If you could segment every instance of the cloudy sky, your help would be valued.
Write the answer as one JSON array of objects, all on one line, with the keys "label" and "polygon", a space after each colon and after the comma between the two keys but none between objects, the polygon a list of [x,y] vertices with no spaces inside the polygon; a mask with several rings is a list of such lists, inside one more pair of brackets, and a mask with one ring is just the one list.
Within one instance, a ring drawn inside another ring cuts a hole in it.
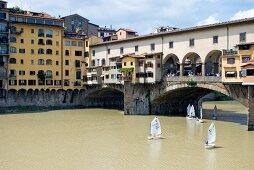
[{"label": "cloudy sky", "polygon": [[105,26],[109,27],[111,25],[116,29],[121,27],[134,29],[141,35],[150,33],[160,26],[169,26],[181,28],[191,27],[193,26],[225,21],[249,17],[254,17],[254,0],[175,0],[40,0],[42,1],[34,0],[7,0],[8,4],[8,7],[18,6],[25,10],[29,10],[39,12],[46,12],[53,16],[64,16],[77,13],[88,19],[93,23],[101,26]]}]

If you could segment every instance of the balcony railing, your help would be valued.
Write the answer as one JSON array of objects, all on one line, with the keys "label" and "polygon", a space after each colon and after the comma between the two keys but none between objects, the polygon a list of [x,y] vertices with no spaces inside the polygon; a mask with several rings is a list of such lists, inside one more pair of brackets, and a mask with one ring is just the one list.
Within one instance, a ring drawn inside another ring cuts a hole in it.
[{"label": "balcony railing", "polygon": [[7,72],[5,71],[0,71],[0,78],[7,78]]},{"label": "balcony railing", "polygon": [[51,75],[46,75],[45,78],[53,78],[53,76]]},{"label": "balcony railing", "polygon": [[11,31],[11,34],[14,34],[19,35],[23,33],[23,30],[19,30],[21,31]]},{"label": "balcony railing", "polygon": [[0,60],[0,67],[7,67],[7,63],[5,62],[1,62]]},{"label": "balcony railing", "polygon": [[9,78],[16,78],[16,74],[9,74]]},{"label": "balcony railing", "polygon": [[219,82],[218,83],[222,81],[220,80],[222,80],[220,76],[169,76],[168,78],[168,76],[164,78],[165,81],[178,82],[186,82],[190,81],[203,82],[211,82],[215,83]]}]

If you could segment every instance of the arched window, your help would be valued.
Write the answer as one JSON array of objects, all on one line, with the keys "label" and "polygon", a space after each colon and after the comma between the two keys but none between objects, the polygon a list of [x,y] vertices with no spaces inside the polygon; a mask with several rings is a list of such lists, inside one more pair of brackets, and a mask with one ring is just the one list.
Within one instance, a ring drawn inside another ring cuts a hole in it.
[{"label": "arched window", "polygon": [[52,40],[46,40],[46,45],[52,45],[52,43],[53,45]]},{"label": "arched window", "polygon": [[14,64],[16,64],[16,59],[14,58],[10,58],[9,61],[9,63]]},{"label": "arched window", "polygon": [[104,65],[105,67],[106,62],[105,59],[102,59],[101,63],[103,67]]},{"label": "arched window", "polygon": [[15,26],[11,26],[10,29],[11,34],[12,33],[16,33],[17,31],[16,27]]},{"label": "arched window", "polygon": [[38,50],[38,54],[44,54],[44,49],[40,48]]},{"label": "arched window", "polygon": [[92,60],[92,64],[91,62],[92,66],[95,66],[95,60]]},{"label": "arched window", "polygon": [[16,38],[14,37],[10,37],[10,42],[12,43],[16,43]]},{"label": "arched window", "polygon": [[46,54],[52,55],[52,50],[51,49],[47,49],[46,52]]},{"label": "arched window", "polygon": [[53,32],[52,30],[47,30],[46,33],[46,37],[48,37],[52,38]]},{"label": "arched window", "polygon": [[48,59],[46,61],[46,65],[52,65],[52,60]]},{"label": "arched window", "polygon": [[10,47],[10,53],[16,53],[16,48],[14,47]]},{"label": "arched window", "polygon": [[44,40],[42,39],[38,39],[38,44],[40,45],[44,45]]},{"label": "arched window", "polygon": [[44,65],[44,60],[43,59],[39,59],[38,61],[38,65]]},{"label": "arched window", "polygon": [[46,65],[52,65],[52,60],[48,59],[47,61],[46,59]]},{"label": "arched window", "polygon": [[47,78],[51,78],[52,76],[52,71],[51,70],[47,70],[46,72],[46,76]]},{"label": "arched window", "polygon": [[38,32],[38,36],[40,37],[44,37],[44,29],[39,29]]}]

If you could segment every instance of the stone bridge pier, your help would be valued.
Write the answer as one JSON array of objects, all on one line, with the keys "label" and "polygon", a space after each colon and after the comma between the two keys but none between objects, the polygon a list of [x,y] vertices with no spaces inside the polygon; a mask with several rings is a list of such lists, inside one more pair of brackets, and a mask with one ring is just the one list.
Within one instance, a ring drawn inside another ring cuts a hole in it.
[{"label": "stone bridge pier", "polygon": [[175,116],[173,115],[185,116],[188,104],[193,104],[195,108],[197,114],[199,117],[199,110],[201,103],[201,99],[206,95],[214,91],[217,91],[233,98],[248,108],[248,130],[254,130],[254,86],[230,85],[224,85],[221,83],[210,83],[200,82],[193,86],[188,85],[186,82],[166,82],[151,84],[133,84],[126,81],[124,89],[124,111],[126,115],[140,114],[145,115],[164,115]]}]

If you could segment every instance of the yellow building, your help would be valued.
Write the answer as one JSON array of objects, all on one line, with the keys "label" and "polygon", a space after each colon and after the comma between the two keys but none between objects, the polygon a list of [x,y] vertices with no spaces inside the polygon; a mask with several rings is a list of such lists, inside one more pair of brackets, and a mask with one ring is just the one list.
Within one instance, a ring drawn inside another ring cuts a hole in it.
[{"label": "yellow building", "polygon": [[222,81],[223,83],[242,84],[246,84],[253,82],[254,79],[249,76],[253,76],[251,70],[254,70],[252,62],[253,56],[254,47],[254,43],[243,43],[241,44],[236,45],[236,50],[223,50],[222,65]]},{"label": "yellow building", "polygon": [[122,71],[124,81],[132,81],[130,82],[135,83],[137,82],[136,78],[136,74],[135,74],[137,71],[138,67],[138,63],[140,59],[145,58],[142,56],[138,56],[133,53],[134,54],[129,54],[123,55],[121,59],[122,61],[122,66],[121,73]]},{"label": "yellow building", "polygon": [[63,75],[64,89],[79,89],[83,87],[84,81],[83,77],[85,76],[85,72],[84,71],[88,65],[86,57],[87,58],[88,58],[87,54],[85,52],[85,46],[86,40],[82,38],[68,37],[64,37],[63,40]]},{"label": "yellow building", "polygon": [[62,20],[51,17],[44,13],[37,13],[25,11],[22,14],[10,13],[10,57],[8,66],[9,74],[9,79],[8,77],[9,85],[9,89],[13,89],[17,90],[22,89],[62,89],[61,77],[62,51],[61,53],[62,35],[63,29],[62,24]]}]

